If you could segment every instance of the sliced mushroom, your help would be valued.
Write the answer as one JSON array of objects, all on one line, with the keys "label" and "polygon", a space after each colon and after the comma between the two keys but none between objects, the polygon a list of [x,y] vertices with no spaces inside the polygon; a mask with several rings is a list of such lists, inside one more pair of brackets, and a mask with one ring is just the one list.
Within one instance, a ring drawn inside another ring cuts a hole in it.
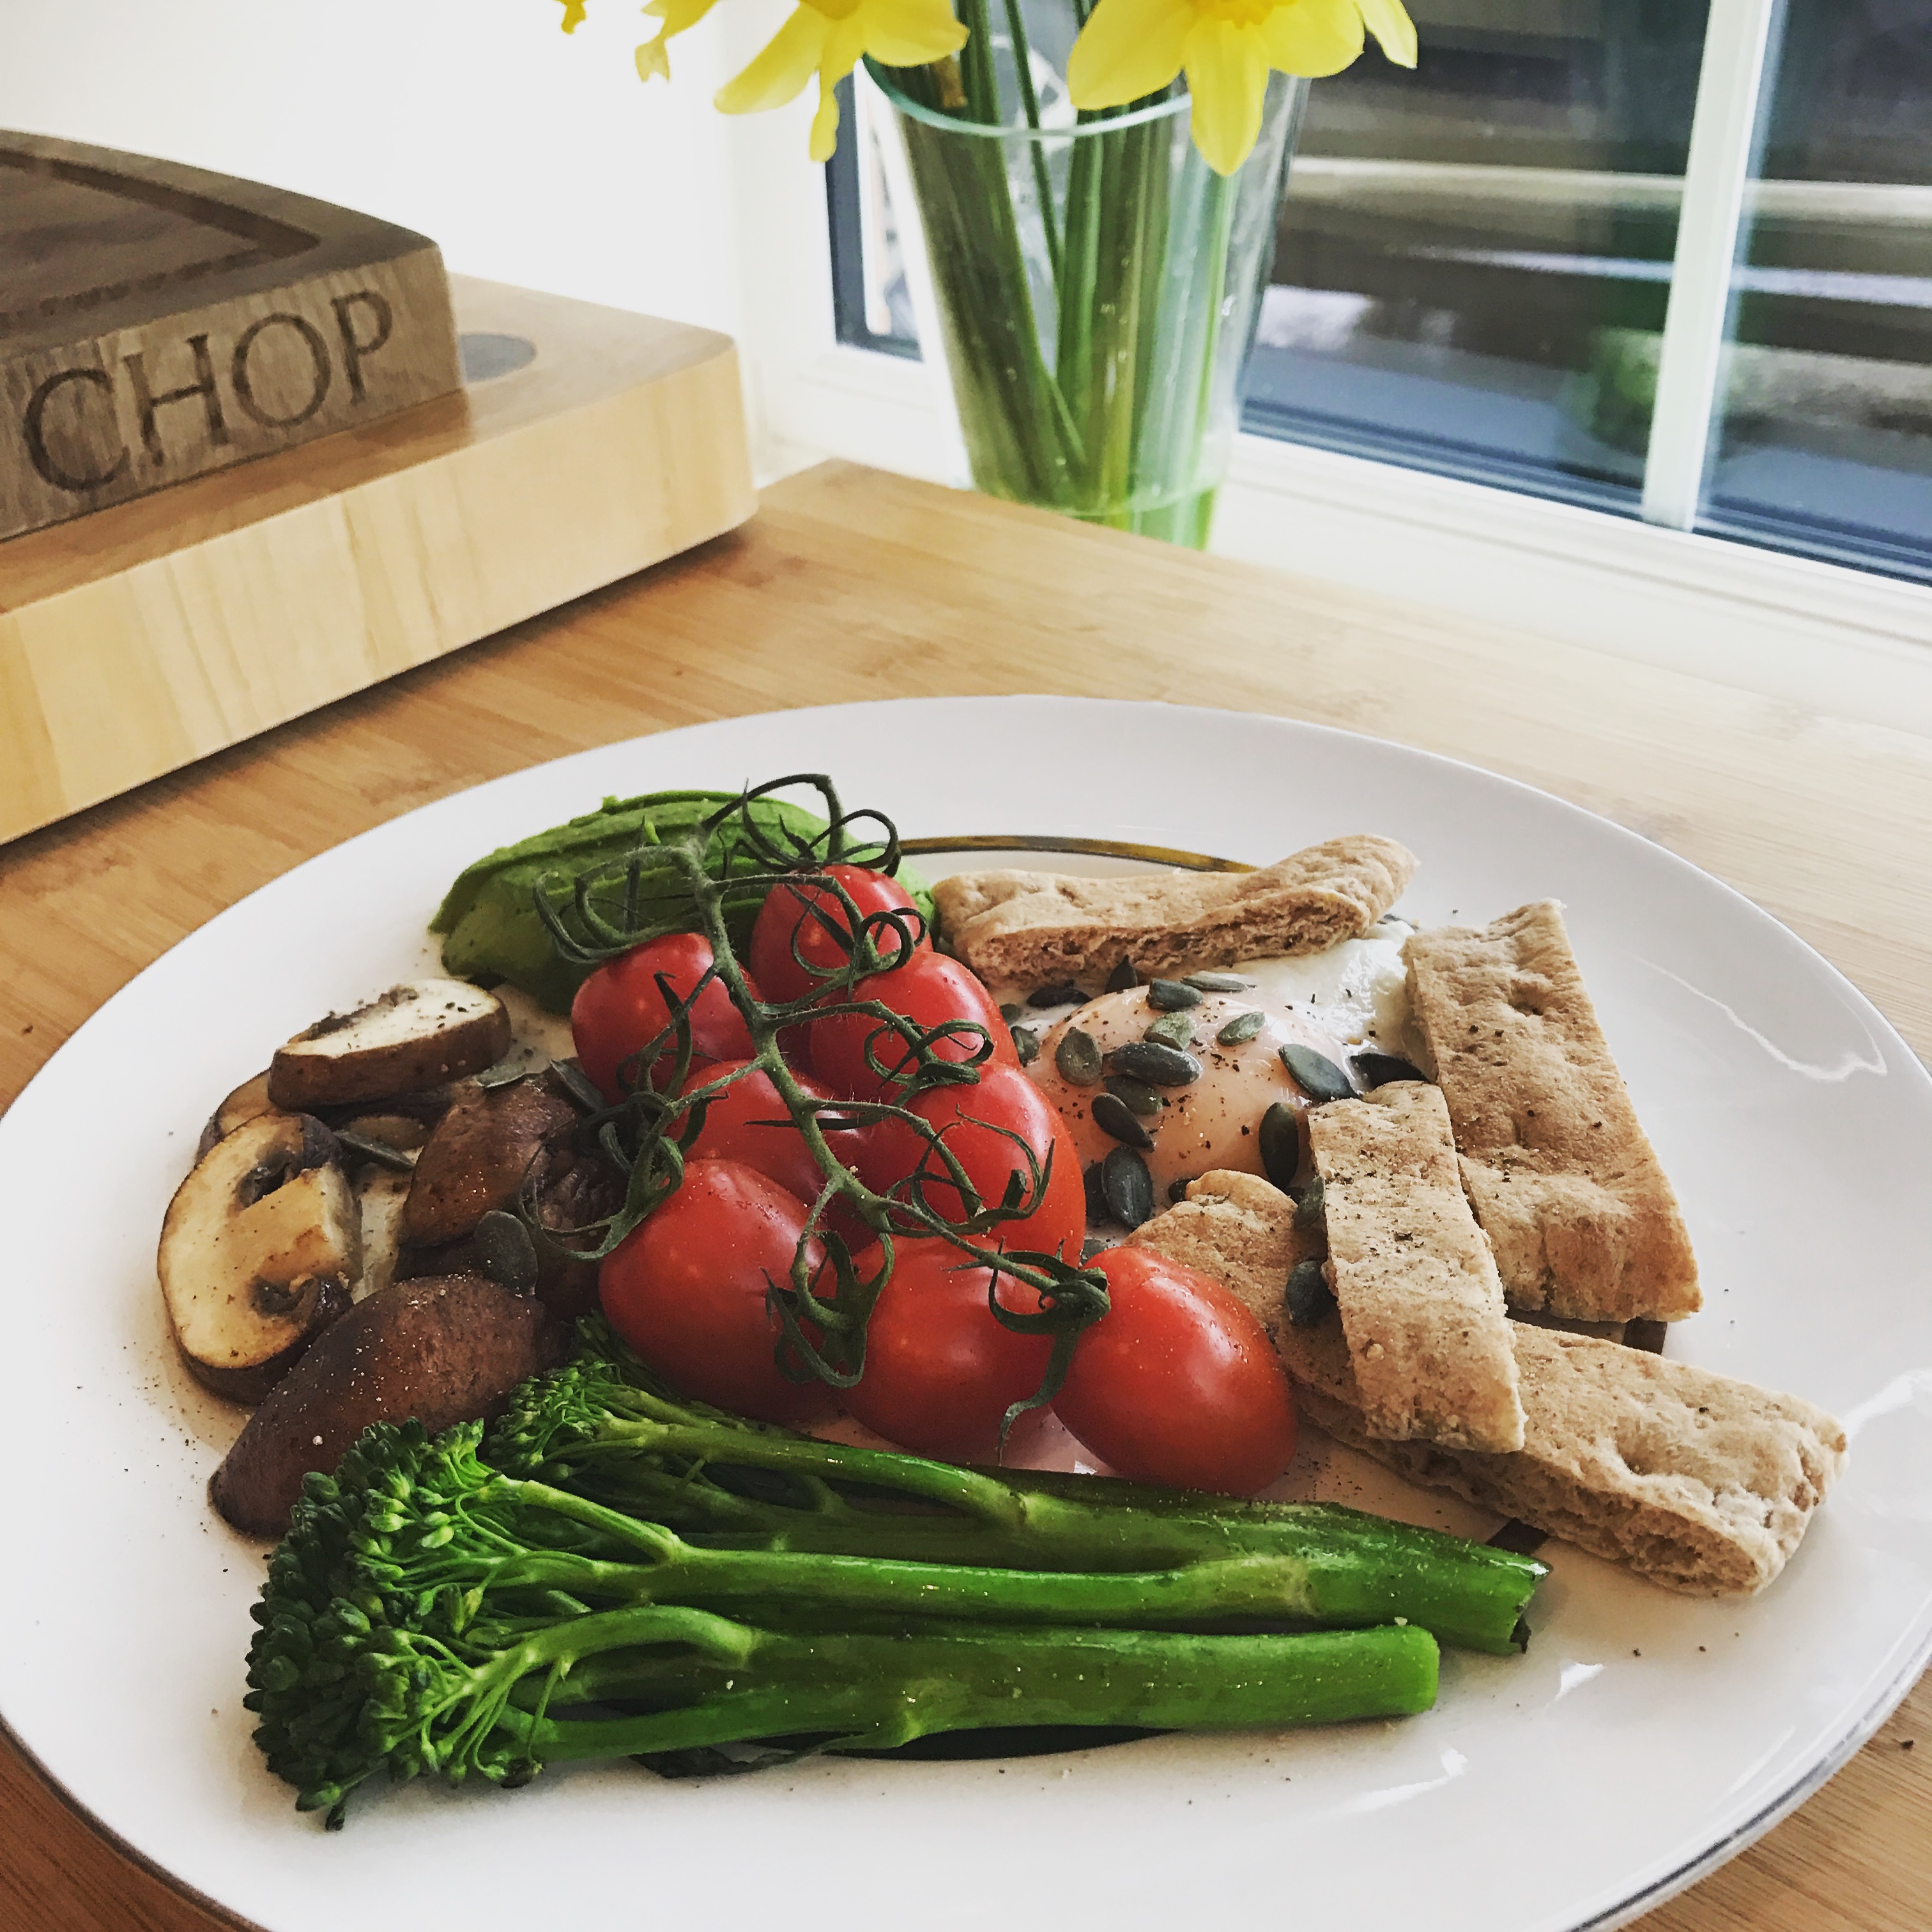
[{"label": "sliced mushroom", "polygon": [[580,1119],[578,1110],[539,1078],[490,1088],[466,1088],[437,1125],[417,1160],[400,1230],[403,1240],[414,1245],[440,1246],[467,1238],[487,1211],[513,1204],[529,1171],[553,1137],[560,1136]]},{"label": "sliced mushroom", "polygon": [[360,1220],[361,1256],[359,1274],[354,1286],[353,1299],[358,1303],[387,1287],[398,1276],[401,1220],[411,1184],[411,1175],[370,1164],[356,1173],[356,1193]]},{"label": "sliced mushroom", "polygon": [[313,1118],[268,1111],[219,1139],[178,1189],[164,1220],[157,1259],[160,1284],[174,1335],[191,1372],[214,1392],[241,1402],[258,1402],[322,1329],[347,1308],[359,1262],[360,1214],[329,1130]]},{"label": "sliced mushroom", "polygon": [[268,1537],[282,1534],[306,1472],[332,1470],[358,1434],[374,1422],[418,1418],[431,1432],[496,1412],[518,1382],[554,1365],[561,1354],[562,1333],[540,1304],[472,1274],[402,1282],[361,1303],[334,1327],[250,1419],[214,1475],[209,1493],[217,1510],[238,1530]]},{"label": "sliced mushroom", "polygon": [[197,1144],[196,1158],[198,1162],[222,1138],[274,1106],[267,1094],[268,1076],[266,1070],[236,1088],[220,1104],[204,1127]]},{"label": "sliced mushroom", "polygon": [[326,1017],[277,1050],[268,1074],[268,1094],[275,1106],[307,1110],[366,1102],[437,1086],[488,1067],[503,1056],[511,1042],[508,1014],[495,995],[462,981],[436,977],[398,986],[353,1012]]}]

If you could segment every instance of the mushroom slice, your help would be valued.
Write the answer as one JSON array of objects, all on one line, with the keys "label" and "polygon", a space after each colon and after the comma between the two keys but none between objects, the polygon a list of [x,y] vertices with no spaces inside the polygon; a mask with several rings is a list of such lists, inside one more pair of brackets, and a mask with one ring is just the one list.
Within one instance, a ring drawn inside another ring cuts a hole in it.
[{"label": "mushroom slice", "polygon": [[310,1117],[266,1112],[222,1138],[196,1165],[176,1193],[164,1220],[157,1259],[161,1289],[175,1336],[191,1372],[214,1393],[243,1402],[259,1401],[322,1329],[347,1308],[359,1258],[360,1214],[329,1130]]},{"label": "mushroom slice", "polygon": [[412,1245],[434,1246],[458,1240],[470,1234],[484,1213],[514,1202],[532,1166],[551,1141],[576,1126],[580,1116],[542,1078],[529,1078],[494,1088],[470,1088],[462,1092],[436,1126],[417,1160],[402,1223],[402,1239]]},{"label": "mushroom slice", "polygon": [[503,1056],[511,1042],[508,1012],[495,995],[460,980],[427,978],[395,987],[350,1013],[329,1015],[278,1049],[269,1070],[268,1096],[278,1107],[304,1110],[372,1100],[436,1086],[489,1067]]},{"label": "mushroom slice", "polygon": [[240,1084],[226,1096],[205,1125],[197,1144],[196,1160],[201,1160],[219,1141],[250,1120],[272,1109],[274,1106],[268,1094],[268,1076],[266,1070]]},{"label": "mushroom slice", "polygon": [[352,1298],[358,1303],[388,1286],[398,1277],[401,1219],[411,1185],[411,1175],[371,1164],[364,1167],[357,1175],[356,1193],[360,1222],[360,1268]]}]

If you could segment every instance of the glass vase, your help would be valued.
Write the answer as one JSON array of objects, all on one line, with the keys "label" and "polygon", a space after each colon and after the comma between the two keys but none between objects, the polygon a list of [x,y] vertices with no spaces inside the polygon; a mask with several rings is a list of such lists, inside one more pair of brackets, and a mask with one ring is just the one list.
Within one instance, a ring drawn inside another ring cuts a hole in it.
[{"label": "glass vase", "polygon": [[986,125],[945,111],[928,69],[871,71],[894,113],[962,440],[974,485],[983,492],[1197,548],[1204,546],[1238,428],[1238,388],[1272,256],[1278,202],[1307,91],[1306,81],[1271,76],[1259,139],[1246,164],[1230,178],[1214,172],[1191,143],[1186,97],[1132,111],[1076,116],[1046,92],[1037,125]]}]

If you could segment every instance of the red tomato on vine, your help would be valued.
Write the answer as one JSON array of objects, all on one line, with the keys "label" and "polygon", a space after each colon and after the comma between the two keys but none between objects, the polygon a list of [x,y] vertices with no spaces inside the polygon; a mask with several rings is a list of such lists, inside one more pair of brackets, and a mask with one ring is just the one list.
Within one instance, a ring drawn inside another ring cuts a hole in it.
[{"label": "red tomato on vine", "polygon": [[1111,1310],[1079,1337],[1064,1384],[1052,1406],[1066,1427],[1122,1476],[1177,1486],[1247,1495],[1265,1486],[1284,1472],[1295,1451],[1296,1415],[1290,1388],[1264,1329],[1249,1309],[1216,1280],[1149,1250],[1124,1246],[1102,1252],[1089,1264],[1106,1275]]},{"label": "red tomato on vine", "polygon": [[[662,975],[674,1000],[684,1001],[714,964],[713,949],[701,934],[676,933],[650,941],[600,965],[584,980],[574,999],[570,1019],[579,1064],[606,1098],[614,1104],[624,1097],[622,1064],[670,1027],[671,1010],[658,982]],[[705,986],[688,1016],[693,1060],[740,1060],[751,1058],[754,1047],[747,1025],[722,981],[714,980]],[[676,1059],[675,1040],[667,1040],[650,1072],[650,1084],[668,1085]],[[758,986],[748,980],[748,989],[758,997]]]},{"label": "red tomato on vine", "polygon": [[[968,968],[944,955],[922,950],[902,965],[860,982],[851,991],[854,1001],[877,1000],[926,1033],[944,1028],[953,1022],[982,1028],[992,1042],[992,1060],[1018,1066],[1010,1030],[984,986]],[[892,1099],[898,1091],[868,1064],[868,1042],[888,1076],[903,1069],[911,1053],[906,1040],[880,1018],[864,1013],[832,1013],[812,1021],[810,1030],[812,1064],[818,1077],[843,1096],[862,1100]],[[956,1061],[970,1060],[981,1048],[977,1032],[939,1032],[932,1045],[936,1058]]]},{"label": "red tomato on vine", "polygon": [[[982,1246],[1056,1253],[1077,1262],[1086,1228],[1085,1197],[1077,1154],[1052,1102],[1018,1066],[994,1063],[982,1070],[977,1084],[941,1086],[920,1096],[907,1109],[941,1138],[984,1205],[998,1205],[1015,1177],[1028,1190],[1034,1176],[1027,1154],[1047,1174],[1045,1192],[1030,1214],[972,1238]],[[950,1220],[963,1219],[968,1205],[928,1138],[908,1123],[886,1118],[872,1126],[854,1156],[854,1171],[872,1191],[885,1195],[922,1166],[925,1204]],[[908,1232],[917,1232],[918,1223],[908,1216],[902,1224]]]},{"label": "red tomato on vine", "polygon": [[[844,1399],[854,1416],[886,1438],[920,1454],[958,1459],[990,1456],[997,1448],[999,1426],[1009,1407],[1035,1392],[1045,1373],[1052,1346],[1049,1336],[1017,1334],[1001,1324],[988,1305],[993,1276],[942,1240],[898,1241],[893,1274],[879,1297],[867,1328],[864,1372]],[[999,1282],[1000,1306],[1013,1313],[1038,1313],[1040,1300],[1034,1292],[1004,1276]],[[875,1246],[856,1259],[862,1278],[876,1274],[881,1261]]]},{"label": "red tomato on vine", "polygon": [[[820,974],[838,970],[849,958],[853,929],[849,914],[836,893],[823,884],[803,879],[772,886],[754,925],[748,952],[750,969],[770,1000],[786,1004],[813,994],[823,983],[807,967],[816,967]],[[911,899],[902,886],[890,875],[856,866],[836,862],[824,868],[856,905],[860,919],[881,911],[908,914],[907,929],[920,933],[914,950],[931,950]],[[883,958],[892,959],[898,948],[890,928],[874,928],[874,942]]]},{"label": "red tomato on vine", "polygon": [[[604,1315],[620,1336],[682,1392],[719,1407],[766,1421],[794,1421],[824,1403],[820,1384],[795,1385],[781,1372],[776,1358],[782,1327],[768,1303],[769,1282],[785,1283],[808,1216],[806,1204],[765,1174],[736,1160],[692,1160],[679,1187],[600,1264],[599,1298]],[[814,1269],[823,1262],[823,1250],[815,1240],[808,1252]]]}]

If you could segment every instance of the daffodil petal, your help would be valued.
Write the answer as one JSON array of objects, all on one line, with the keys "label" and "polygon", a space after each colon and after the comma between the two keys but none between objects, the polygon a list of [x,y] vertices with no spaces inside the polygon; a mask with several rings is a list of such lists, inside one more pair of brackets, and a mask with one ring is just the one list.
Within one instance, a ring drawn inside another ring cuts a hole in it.
[{"label": "daffodil petal", "polygon": [[586,17],[586,0],[563,0],[564,14],[561,25],[565,34],[572,34]]},{"label": "daffodil petal", "polygon": [[1387,58],[1395,63],[1412,69],[1417,64],[1418,44],[1415,27],[1400,0],[1359,0],[1360,10],[1369,31],[1373,34]]},{"label": "daffodil petal", "polygon": [[1289,4],[1276,8],[1258,26],[1270,65],[1290,74],[1313,77],[1330,75],[1350,65],[1360,54],[1364,44],[1363,15],[1356,0],[1289,0]]},{"label": "daffodil petal", "polygon": [[957,51],[967,42],[968,33],[945,0],[865,0],[850,19],[862,32],[862,52],[891,66],[923,64]]},{"label": "daffodil petal", "polygon": [[829,85],[821,78],[818,102],[812,125],[809,146],[810,158],[820,164],[830,160],[836,149],[840,117],[840,111],[835,85]]},{"label": "daffodil petal", "polygon": [[1191,0],[1100,0],[1073,46],[1067,68],[1067,89],[1075,104],[1083,110],[1124,105],[1167,86],[1180,70],[1189,32],[1198,16]]},{"label": "daffodil petal", "polygon": [[719,88],[713,100],[718,111],[734,113],[761,112],[783,105],[796,98],[819,68],[830,26],[824,16],[807,4],[798,7],[770,41],[740,74]]},{"label": "daffodil petal", "polygon": [[669,36],[662,32],[652,40],[638,45],[634,52],[634,62],[640,80],[647,82],[654,78],[662,78],[668,81],[670,76],[668,54],[665,43]]},{"label": "daffodil petal", "polygon": [[1192,102],[1191,130],[1195,144],[1211,167],[1222,176],[1233,175],[1252,150],[1260,130],[1269,66],[1268,52],[1258,29],[1211,17],[1198,22],[1186,38],[1185,66]]},{"label": "daffodil petal", "polygon": [[651,0],[642,10],[645,14],[663,21],[662,38],[665,38],[687,31],[705,18],[717,0]]}]

